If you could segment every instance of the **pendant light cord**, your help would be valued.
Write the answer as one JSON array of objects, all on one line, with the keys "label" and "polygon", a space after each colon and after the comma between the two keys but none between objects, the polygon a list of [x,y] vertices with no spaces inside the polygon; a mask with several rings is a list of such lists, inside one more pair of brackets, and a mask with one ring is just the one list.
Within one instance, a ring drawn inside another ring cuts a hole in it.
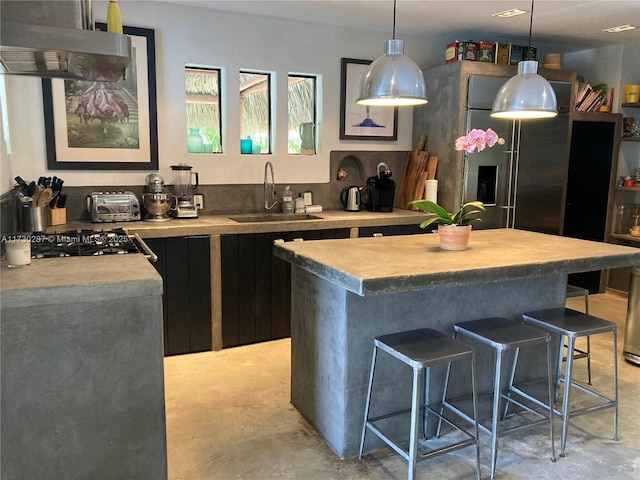
[{"label": "pendant light cord", "polygon": [[530,24],[528,45],[526,59],[530,60],[531,45],[532,33],[533,14],[534,6],[534,0],[532,0],[531,5]]},{"label": "pendant light cord", "polygon": [[396,19],[396,0],[394,0],[393,19],[393,24],[392,39],[396,40],[395,39],[395,35]]}]

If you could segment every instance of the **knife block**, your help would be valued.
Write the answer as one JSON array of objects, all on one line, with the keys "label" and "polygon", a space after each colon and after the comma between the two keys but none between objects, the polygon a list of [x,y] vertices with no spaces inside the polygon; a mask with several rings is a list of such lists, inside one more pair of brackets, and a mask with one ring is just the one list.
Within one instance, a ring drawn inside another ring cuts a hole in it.
[{"label": "knife block", "polygon": [[54,208],[49,210],[49,225],[60,225],[66,223],[66,208]]}]

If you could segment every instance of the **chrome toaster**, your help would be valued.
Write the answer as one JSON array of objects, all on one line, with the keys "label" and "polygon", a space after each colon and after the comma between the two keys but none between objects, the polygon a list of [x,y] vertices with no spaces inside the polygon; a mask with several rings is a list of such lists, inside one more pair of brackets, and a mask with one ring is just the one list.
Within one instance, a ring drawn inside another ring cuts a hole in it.
[{"label": "chrome toaster", "polygon": [[141,212],[140,203],[135,194],[129,191],[122,192],[92,192],[87,198],[87,210],[90,212],[92,221],[100,223],[105,222],[113,222],[134,221],[141,220]]}]

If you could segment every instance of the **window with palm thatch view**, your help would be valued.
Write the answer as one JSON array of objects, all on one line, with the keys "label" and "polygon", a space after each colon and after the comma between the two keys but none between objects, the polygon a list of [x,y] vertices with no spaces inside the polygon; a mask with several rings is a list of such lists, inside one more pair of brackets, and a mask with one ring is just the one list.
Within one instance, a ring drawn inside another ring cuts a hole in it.
[{"label": "window with palm thatch view", "polygon": [[316,78],[312,76],[289,75],[288,80],[288,154],[316,154],[315,135],[316,113]]},{"label": "window with palm thatch view", "polygon": [[207,69],[185,66],[185,75],[186,106],[187,130],[187,152],[192,153],[222,153],[221,130],[220,69]]},{"label": "window with palm thatch view", "polygon": [[[240,110],[240,139],[250,141],[252,152],[247,151],[241,146],[241,152],[258,154],[263,153],[271,153],[271,75],[264,73],[244,72],[240,71],[239,76]],[[247,143],[241,141],[241,145]]]}]

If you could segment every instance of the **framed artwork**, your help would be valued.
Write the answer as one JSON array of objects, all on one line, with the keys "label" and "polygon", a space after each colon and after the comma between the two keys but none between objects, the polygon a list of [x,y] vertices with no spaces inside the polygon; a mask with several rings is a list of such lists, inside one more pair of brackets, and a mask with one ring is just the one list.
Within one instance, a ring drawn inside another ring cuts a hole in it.
[{"label": "framed artwork", "polygon": [[[124,26],[123,31],[131,37],[133,60],[127,68],[125,78],[114,82],[55,79],[42,79],[47,159],[47,166],[51,170],[158,170],[156,82],[154,30]],[[106,31],[106,24],[96,23],[96,29]]]},{"label": "framed artwork", "polygon": [[341,65],[340,130],[340,139],[371,140],[397,140],[397,123],[398,107],[365,106],[355,103],[358,97],[361,80],[372,61],[346,58],[341,58]]}]

